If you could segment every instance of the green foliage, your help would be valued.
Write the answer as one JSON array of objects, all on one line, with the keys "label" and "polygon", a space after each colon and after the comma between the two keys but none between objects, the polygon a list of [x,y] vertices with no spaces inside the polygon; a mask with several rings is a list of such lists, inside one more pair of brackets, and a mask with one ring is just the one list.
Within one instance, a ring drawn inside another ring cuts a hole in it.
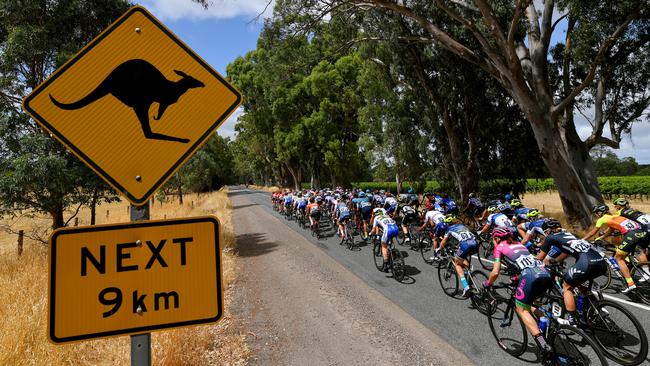
[{"label": "green foliage", "polygon": [[595,173],[596,171],[597,176],[626,176],[636,174],[639,168],[639,167],[634,158],[630,157],[620,158],[610,149],[602,147],[596,147],[591,151]]}]

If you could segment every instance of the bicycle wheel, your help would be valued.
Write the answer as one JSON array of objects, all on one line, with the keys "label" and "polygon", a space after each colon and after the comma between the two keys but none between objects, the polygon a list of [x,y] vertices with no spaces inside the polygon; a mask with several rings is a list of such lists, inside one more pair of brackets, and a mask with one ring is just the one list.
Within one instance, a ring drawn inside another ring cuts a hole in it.
[{"label": "bicycle wheel", "polygon": [[553,365],[559,364],[564,365],[608,365],[605,355],[596,342],[583,331],[577,328],[567,325],[558,325],[552,332],[548,339],[549,343],[553,349],[551,360]]},{"label": "bicycle wheel", "polygon": [[424,234],[422,237],[419,244],[420,248],[420,252],[422,257],[425,262],[425,263],[430,264],[436,262],[430,259],[433,255],[433,244],[432,240],[429,236],[429,235]]},{"label": "bicycle wheel", "polygon": [[638,320],[628,309],[621,305],[612,301],[606,300],[599,300],[592,304],[587,311],[585,328],[602,349],[607,357],[622,365],[631,366],[640,364],[645,360],[648,354],[648,343],[647,336],[642,326]]},{"label": "bicycle wheel", "polygon": [[488,279],[488,275],[484,272],[480,270],[475,270],[471,272],[471,277],[470,279],[473,290],[471,296],[471,302],[475,309],[476,309],[482,314],[487,315],[488,311],[488,295],[487,291],[483,287],[483,282]]},{"label": "bicycle wheel", "polygon": [[405,262],[402,254],[400,250],[394,248],[391,250],[391,254],[392,270],[393,276],[400,284],[404,280],[405,276]]},{"label": "bicycle wheel", "polygon": [[445,264],[441,263],[438,269],[438,278],[441,286],[446,295],[453,297],[458,293],[459,289],[459,284],[458,275],[456,271],[455,267],[452,261],[448,259]]},{"label": "bicycle wheel", "polygon": [[480,264],[486,271],[491,271],[493,267],[494,257],[493,251],[494,247],[492,243],[488,241],[480,241],[477,255]]},{"label": "bicycle wheel", "polygon": [[375,239],[373,246],[373,259],[377,269],[380,270],[383,268],[383,258],[381,250],[381,245],[379,241]]},{"label": "bicycle wheel", "polygon": [[494,299],[489,303],[487,313],[488,321],[490,329],[500,348],[501,348],[509,354],[515,357],[522,355],[526,350],[528,345],[528,333],[523,323],[515,311],[514,301],[510,299]]},{"label": "bicycle wheel", "polygon": [[611,266],[607,265],[607,272],[603,275],[598,277],[593,281],[599,285],[601,290],[603,290],[607,289],[611,285],[612,279],[612,271]]},{"label": "bicycle wheel", "polygon": [[355,246],[354,236],[351,230],[347,229],[346,230],[346,238],[347,248],[352,251]]}]

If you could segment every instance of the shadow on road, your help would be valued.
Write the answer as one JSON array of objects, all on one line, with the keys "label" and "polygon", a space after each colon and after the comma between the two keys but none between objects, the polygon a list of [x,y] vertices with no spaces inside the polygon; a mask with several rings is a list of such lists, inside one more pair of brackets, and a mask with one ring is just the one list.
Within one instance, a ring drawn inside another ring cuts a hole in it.
[{"label": "shadow on road", "polygon": [[233,209],[240,209],[249,207],[254,206],[258,206],[260,205],[255,203],[251,203],[249,204],[245,204],[234,206],[233,205]]},{"label": "shadow on road", "polygon": [[265,234],[261,233],[248,233],[235,236],[236,246],[239,256],[246,257],[260,256],[272,252],[279,244],[275,242],[270,242],[265,239]]},{"label": "shadow on road", "polygon": [[244,195],[248,195],[256,193],[256,191],[244,190],[231,190],[228,192],[228,196],[235,196]]}]

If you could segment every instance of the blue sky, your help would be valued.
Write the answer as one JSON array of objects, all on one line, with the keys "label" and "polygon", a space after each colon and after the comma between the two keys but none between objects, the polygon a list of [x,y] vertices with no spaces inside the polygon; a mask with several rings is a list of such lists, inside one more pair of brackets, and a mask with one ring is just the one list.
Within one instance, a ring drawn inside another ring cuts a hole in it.
[{"label": "blue sky", "polygon": [[[150,11],[215,69],[225,77],[226,66],[236,58],[256,48],[256,42],[263,24],[263,18],[271,16],[272,4],[263,12],[269,0],[211,0],[211,6],[206,10],[189,0],[140,0],[139,4],[144,6]],[[632,137],[626,135],[621,144],[621,149],[615,151],[620,157],[633,156],[639,163],[650,164],[650,125],[642,122],[634,127]],[[238,110],[219,128],[218,133],[223,136],[234,137],[234,126],[237,118],[242,112]],[[591,132],[591,127],[583,115],[575,114],[578,134],[585,139]],[[553,35],[553,41],[563,41],[566,26],[559,24]],[[259,13],[263,15],[255,20]]]}]

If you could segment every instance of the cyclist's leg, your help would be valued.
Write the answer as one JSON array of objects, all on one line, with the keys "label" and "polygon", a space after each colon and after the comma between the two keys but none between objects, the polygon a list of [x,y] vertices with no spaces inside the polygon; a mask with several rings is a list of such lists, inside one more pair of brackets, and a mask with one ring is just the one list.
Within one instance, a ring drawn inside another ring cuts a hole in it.
[{"label": "cyclist's leg", "polygon": [[628,287],[636,286],[631,276],[629,269],[625,260],[629,253],[633,253],[636,246],[638,240],[634,236],[632,232],[628,232],[624,237],[622,242],[617,248],[615,256],[615,259],[619,266]]},{"label": "cyclist's leg", "polygon": [[515,294],[516,304],[516,312],[521,318],[530,334],[532,335],[540,349],[544,352],[550,351],[551,347],[547,344],[543,334],[540,330],[536,321],[531,313],[533,301],[543,294],[549,288],[554,284],[549,273],[538,268],[527,268],[521,273],[518,287]]}]

